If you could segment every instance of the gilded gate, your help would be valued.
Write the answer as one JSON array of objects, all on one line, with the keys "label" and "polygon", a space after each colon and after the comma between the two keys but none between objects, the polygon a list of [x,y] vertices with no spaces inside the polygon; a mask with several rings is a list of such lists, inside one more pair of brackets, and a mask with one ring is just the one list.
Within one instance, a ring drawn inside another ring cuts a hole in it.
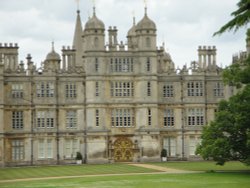
[{"label": "gilded gate", "polygon": [[114,160],[117,162],[129,162],[133,160],[133,143],[130,139],[123,137],[119,138],[114,142]]}]

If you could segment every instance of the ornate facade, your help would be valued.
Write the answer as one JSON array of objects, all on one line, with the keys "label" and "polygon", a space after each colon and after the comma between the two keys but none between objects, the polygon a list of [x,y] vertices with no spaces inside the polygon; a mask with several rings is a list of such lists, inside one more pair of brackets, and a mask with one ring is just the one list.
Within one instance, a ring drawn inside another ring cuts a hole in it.
[{"label": "ornate facade", "polygon": [[191,63],[190,67],[185,66],[181,69],[176,69],[170,55],[162,47],[156,48],[156,24],[149,18],[145,8],[145,15],[137,24],[134,22],[127,35],[127,40],[126,44],[117,41],[117,27],[109,27],[107,41],[105,37],[105,24],[96,17],[95,9],[92,17],[87,21],[83,30],[79,12],[77,11],[76,27],[73,42],[73,47],[63,47],[61,56],[54,51],[54,45],[39,69],[33,62],[30,55],[27,56],[27,62],[18,63],[18,44],[0,44],[0,166],[55,164],[67,164],[75,162],[75,156],[78,151],[83,155],[83,160],[87,163],[91,163],[160,161],[161,149],[166,148],[169,160],[191,160],[200,159],[195,154],[196,145],[200,142],[200,138],[202,127],[213,119],[219,101],[232,95],[234,91],[230,88],[224,87],[221,76],[222,69],[216,65],[216,46],[203,46],[198,48],[198,60]]}]

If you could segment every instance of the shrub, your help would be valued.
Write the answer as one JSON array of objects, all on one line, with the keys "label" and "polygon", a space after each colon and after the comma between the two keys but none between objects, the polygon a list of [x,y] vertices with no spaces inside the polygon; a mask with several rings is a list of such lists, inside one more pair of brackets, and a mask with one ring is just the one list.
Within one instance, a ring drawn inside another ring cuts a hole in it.
[{"label": "shrub", "polygon": [[76,160],[82,160],[82,154],[79,152],[77,152],[76,155]]},{"label": "shrub", "polygon": [[161,153],[161,157],[167,157],[167,150],[166,149],[162,149]]}]

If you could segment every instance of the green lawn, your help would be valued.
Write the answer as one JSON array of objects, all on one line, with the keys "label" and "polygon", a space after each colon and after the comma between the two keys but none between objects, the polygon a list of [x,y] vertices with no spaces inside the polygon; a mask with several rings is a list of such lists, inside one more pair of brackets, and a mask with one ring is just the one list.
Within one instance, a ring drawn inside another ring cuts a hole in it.
[{"label": "green lawn", "polygon": [[[7,188],[63,188],[67,187],[72,188],[121,188],[182,188],[246,188],[250,188],[250,168],[238,162],[234,162],[226,163],[226,165],[221,167],[212,162],[168,162],[164,163],[152,163],[155,165],[163,166],[172,168],[189,170],[204,171],[190,174],[152,174],[130,175],[127,173],[138,173],[157,172],[154,170],[137,167],[124,164],[87,165],[73,166],[55,166],[8,168],[0,168],[0,187]],[[33,180],[26,180],[14,182],[1,182],[1,180],[8,180],[26,178],[68,176],[97,175],[100,174],[115,174],[110,176],[80,177],[59,179]],[[121,175],[114,175],[116,174],[123,174]]]},{"label": "green lawn", "polygon": [[146,175],[128,175],[120,176],[98,177],[73,178],[71,179],[43,180],[35,181],[10,183],[0,184],[0,187],[7,188],[61,188],[100,188],[147,188],[183,188],[249,188],[250,179],[250,175],[245,173],[199,173],[195,174],[168,174]]},{"label": "green lawn", "polygon": [[76,176],[83,175],[104,174],[120,174],[133,173],[137,173],[156,172],[157,170],[148,169],[139,167],[132,166],[124,164],[106,164],[102,165],[87,165],[65,166],[50,166],[32,167],[4,168],[0,169],[0,180],[20,179],[27,178],[53,177],[62,176]]},{"label": "green lawn", "polygon": [[160,166],[178,169],[196,171],[236,171],[250,171],[250,166],[246,166],[245,164],[238,162],[226,162],[224,166],[216,165],[216,163],[214,162],[206,161],[202,161],[200,162],[170,162],[152,163],[152,164]]}]

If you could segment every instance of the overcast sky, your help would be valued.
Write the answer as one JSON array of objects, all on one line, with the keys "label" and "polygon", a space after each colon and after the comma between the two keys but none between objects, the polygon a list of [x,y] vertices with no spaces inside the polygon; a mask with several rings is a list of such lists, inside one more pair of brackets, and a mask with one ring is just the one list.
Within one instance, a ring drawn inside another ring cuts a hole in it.
[{"label": "overcast sky", "polygon": [[[166,49],[170,54],[176,65],[181,67],[186,64],[198,59],[197,54],[197,49],[199,45],[216,45],[217,49],[217,63],[224,66],[231,63],[232,55],[240,51],[245,50],[245,37],[246,27],[240,30],[236,33],[226,33],[220,36],[212,37],[213,33],[219,29],[224,24],[232,18],[230,15],[237,7],[238,0],[147,0],[148,16],[157,24],[158,45],[160,46],[164,41]],[[54,40],[56,50],[59,54],[63,45],[72,45],[73,36],[75,25],[77,4],[75,0],[0,0],[0,43],[18,43],[19,47],[19,60],[25,60],[26,55],[29,53],[33,56],[33,61],[38,64],[45,59],[48,52],[51,51],[51,41]],[[132,24],[133,10],[137,22],[141,20],[144,14],[144,0],[96,0],[96,7],[97,17],[105,23],[106,30],[110,26],[117,26],[118,30],[118,40],[126,42],[127,31],[131,28]],[[84,26],[89,17],[92,13],[93,4],[91,0],[80,0],[79,8],[81,12],[81,18]]]}]

